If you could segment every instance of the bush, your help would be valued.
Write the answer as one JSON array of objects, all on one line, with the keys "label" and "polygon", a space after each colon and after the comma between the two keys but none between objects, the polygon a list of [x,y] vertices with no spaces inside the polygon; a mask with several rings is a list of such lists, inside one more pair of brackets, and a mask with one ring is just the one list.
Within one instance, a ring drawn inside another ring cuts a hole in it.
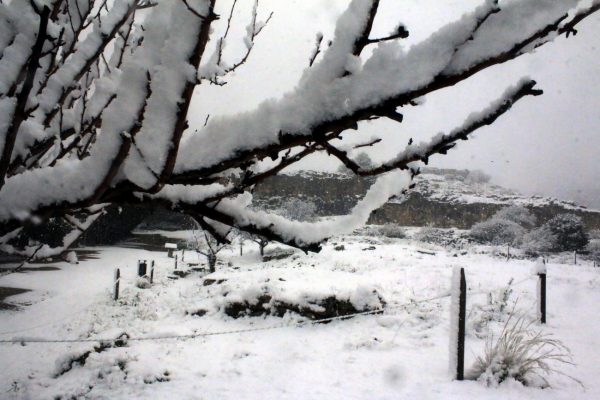
[{"label": "bush", "polygon": [[600,239],[595,239],[590,241],[586,247],[586,251],[588,251],[590,255],[593,259],[600,260]]},{"label": "bush", "polygon": [[471,238],[480,243],[495,245],[519,245],[522,241],[523,236],[527,230],[535,226],[536,218],[527,208],[518,206],[511,206],[499,210],[488,220],[475,224],[472,228],[470,234]]},{"label": "bush", "polygon": [[398,225],[394,224],[386,224],[382,226],[381,226],[379,230],[381,235],[382,235],[389,238],[400,238],[398,239],[406,238],[406,233],[403,228]]},{"label": "bush", "polygon": [[480,170],[472,170],[467,172],[467,174],[465,178],[465,182],[468,183],[478,184],[487,183],[490,181],[491,177],[487,174]]},{"label": "bush", "polygon": [[554,372],[570,378],[581,384],[581,382],[555,368],[552,363],[572,364],[572,359],[569,349],[559,341],[532,329],[533,322],[527,322],[521,317],[514,319],[512,313],[495,344],[491,339],[487,342],[484,355],[477,358],[474,366],[468,375],[470,379],[479,380],[490,386],[495,386],[508,379],[513,379],[527,386],[534,385],[539,382],[544,386],[550,386],[546,378]]},{"label": "bush", "polygon": [[469,239],[467,235],[457,230],[436,228],[429,226],[427,226],[420,229],[414,236],[415,239],[420,241],[445,247],[462,248],[469,243]]},{"label": "bush", "polygon": [[504,208],[495,213],[493,218],[507,220],[516,223],[522,227],[530,229],[536,225],[537,220],[535,216],[526,208],[521,206],[510,206],[505,208]]},{"label": "bush", "polygon": [[317,207],[314,202],[300,198],[290,198],[283,202],[278,210],[275,210],[275,213],[292,220],[307,222],[311,222],[317,220]]},{"label": "bush", "polygon": [[521,248],[529,255],[536,255],[553,251],[557,244],[557,238],[548,228],[541,227],[524,235]]},{"label": "bush", "polygon": [[570,214],[560,214],[547,222],[539,228],[531,232],[524,237],[524,249],[530,253],[538,253],[548,251],[572,251],[581,250],[587,245],[589,241],[588,237],[583,228],[583,223],[580,217]]},{"label": "bush", "polygon": [[494,217],[486,221],[475,224],[472,228],[470,234],[471,238],[480,243],[496,245],[504,245],[508,244],[513,245],[519,245],[525,232],[525,229],[515,222],[504,219],[500,219]]}]

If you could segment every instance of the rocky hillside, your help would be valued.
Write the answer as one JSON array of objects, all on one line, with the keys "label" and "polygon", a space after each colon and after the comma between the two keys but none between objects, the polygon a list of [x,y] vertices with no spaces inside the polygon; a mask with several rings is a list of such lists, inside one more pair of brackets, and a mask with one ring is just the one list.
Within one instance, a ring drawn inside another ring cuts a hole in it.
[{"label": "rocky hillside", "polygon": [[[404,198],[391,201],[371,216],[371,223],[381,224],[390,222],[414,226],[454,227],[464,229],[470,228],[474,223],[487,219],[499,209],[511,205],[519,205],[529,208],[537,217],[540,224],[560,213],[573,213],[582,217],[587,229],[600,229],[600,212],[568,202],[546,197],[527,197],[488,182],[485,176],[468,171],[429,169],[415,179],[415,187]],[[337,215],[347,213],[371,185],[372,180],[339,174],[308,172],[275,176],[258,188],[255,194],[256,203],[260,207],[271,209],[285,208],[285,204],[293,196],[315,205],[320,215]]]}]

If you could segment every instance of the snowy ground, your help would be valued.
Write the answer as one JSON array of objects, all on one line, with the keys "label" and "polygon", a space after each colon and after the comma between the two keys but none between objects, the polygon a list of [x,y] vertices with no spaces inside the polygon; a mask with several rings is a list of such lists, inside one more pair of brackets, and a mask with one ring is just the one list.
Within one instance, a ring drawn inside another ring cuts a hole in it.
[{"label": "snowy ground", "polygon": [[[407,239],[349,236],[330,241],[319,254],[297,253],[282,260],[261,262],[256,245],[248,242],[242,257],[236,247],[223,254],[217,272],[208,276],[197,271],[182,279],[172,280],[173,261],[165,253],[118,247],[97,248],[100,257],[75,264],[57,263],[59,270],[10,274],[0,278],[0,286],[32,289],[5,300],[21,306],[19,311],[0,310],[0,340],[116,338],[125,331],[132,338],[151,338],[93,352],[80,363],[69,362],[100,346],[100,342],[0,344],[0,398],[86,398],[129,399],[134,398],[211,399],[449,399],[600,399],[600,324],[597,319],[600,296],[600,270],[587,265],[572,265],[551,262],[548,268],[548,325],[535,327],[553,335],[571,349],[575,366],[556,365],[561,371],[582,381],[585,387],[562,375],[550,375],[551,388],[528,388],[513,380],[493,388],[476,381],[454,382],[448,371],[450,280],[454,266],[464,267],[469,287],[466,366],[470,366],[483,349],[487,335],[500,331],[512,306],[529,318],[536,318],[536,281],[531,260],[506,260],[481,247],[447,249]],[[375,291],[390,307],[383,315],[367,315],[329,323],[297,326],[304,319],[296,315],[232,318],[222,312],[234,300],[252,300],[265,293],[277,299],[311,306],[311,300],[334,294],[359,306],[378,306],[380,300]],[[155,284],[149,290],[134,287],[137,259],[156,260]],[[504,311],[488,305],[489,292],[496,301],[512,278],[512,293]],[[111,299],[113,272],[118,265],[122,272],[121,297],[116,303]],[[269,328],[277,328],[182,339],[164,339],[168,336]],[[207,277],[222,282],[204,286]],[[207,313],[202,317],[191,314],[200,309]],[[187,234],[179,232],[173,238],[185,239]],[[187,262],[197,262],[190,254],[186,253]]]}]

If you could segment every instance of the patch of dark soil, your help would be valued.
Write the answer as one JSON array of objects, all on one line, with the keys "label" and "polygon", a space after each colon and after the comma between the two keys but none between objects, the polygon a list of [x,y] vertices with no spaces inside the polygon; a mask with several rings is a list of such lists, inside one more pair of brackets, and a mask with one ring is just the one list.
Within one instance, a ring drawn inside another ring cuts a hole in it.
[{"label": "patch of dark soil", "polygon": [[261,259],[265,262],[276,260],[279,260],[287,258],[295,254],[295,252],[293,251],[275,251],[275,252],[268,254],[264,255]]},{"label": "patch of dark soil", "polygon": [[171,273],[175,276],[180,277],[178,278],[183,278],[189,275],[192,272],[189,270],[183,270],[179,269],[181,270],[175,270]]},{"label": "patch of dark soil", "polygon": [[151,384],[159,382],[168,382],[170,381],[169,372],[165,371],[162,375],[145,377],[144,380],[143,380],[145,384]]},{"label": "patch of dark soil", "polygon": [[208,286],[214,284],[220,284],[226,281],[226,279],[217,279],[219,280],[213,279],[208,278],[203,280],[203,286]]},{"label": "patch of dark soil", "polygon": [[[312,302],[310,306],[288,303],[280,300],[274,299],[269,294],[265,294],[258,297],[253,304],[246,302],[236,302],[228,304],[224,310],[225,314],[233,318],[238,318],[246,316],[250,316],[255,317],[268,315],[272,316],[283,317],[286,313],[291,312],[298,314],[311,320],[317,321],[335,317],[341,317],[363,312],[373,311],[377,311],[379,308],[363,307],[356,308],[348,299],[339,299],[335,296],[331,296]],[[382,307],[387,303],[379,296]]]},{"label": "patch of dark soil", "polygon": [[207,314],[207,311],[202,309],[198,309],[200,310],[191,311],[187,311],[186,314],[189,315],[194,316],[201,317]]},{"label": "patch of dark soil", "polygon": [[[60,370],[56,373],[54,377],[57,378],[65,374],[70,371],[77,366],[84,366],[86,361],[92,353],[101,353],[110,348],[123,347],[127,345],[127,341],[128,335],[124,334],[115,340],[110,342],[102,342],[94,347],[90,350],[84,352],[77,355],[73,355],[62,363]],[[118,366],[124,371],[125,365],[122,366],[124,367]]]}]

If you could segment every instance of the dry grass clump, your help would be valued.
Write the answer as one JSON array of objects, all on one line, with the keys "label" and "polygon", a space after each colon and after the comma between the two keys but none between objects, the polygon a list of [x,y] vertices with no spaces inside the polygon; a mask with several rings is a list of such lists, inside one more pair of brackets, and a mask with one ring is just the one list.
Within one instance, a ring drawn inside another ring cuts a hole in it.
[{"label": "dry grass clump", "polygon": [[507,320],[499,337],[494,343],[493,336],[488,340],[483,356],[477,357],[475,364],[469,374],[469,378],[483,382],[489,386],[495,386],[508,379],[513,379],[527,386],[550,387],[547,376],[557,374],[565,376],[584,386],[580,381],[558,369],[561,365],[573,365],[572,357],[569,349],[560,341],[533,328],[533,321],[528,322],[522,316],[515,318],[514,311]]}]

